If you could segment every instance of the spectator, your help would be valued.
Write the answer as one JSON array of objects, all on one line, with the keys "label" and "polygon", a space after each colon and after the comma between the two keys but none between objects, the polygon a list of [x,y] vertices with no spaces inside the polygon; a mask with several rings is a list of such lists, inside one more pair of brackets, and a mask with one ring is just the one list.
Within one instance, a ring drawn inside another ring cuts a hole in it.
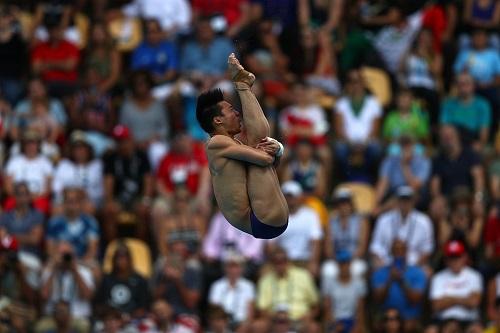
[{"label": "spectator", "polygon": [[85,195],[82,189],[74,187],[68,187],[63,190],[63,212],[60,216],[55,216],[49,221],[47,231],[47,252],[51,260],[56,260],[59,255],[59,248],[61,243],[69,244],[72,249],[72,253],[79,262],[93,268],[97,268],[97,264],[98,247],[100,235],[98,223],[93,217],[83,212],[83,206],[82,204],[85,199]]},{"label": "spectator", "polygon": [[79,264],[73,251],[73,247],[69,244],[65,242],[60,242],[42,271],[40,295],[44,305],[44,313],[49,316],[54,310],[57,303],[62,300],[69,303],[71,316],[76,320],[80,321],[84,325],[88,326],[88,320],[92,314],[91,307],[91,300],[93,296],[95,287],[95,282],[90,269],[83,265]]},{"label": "spectator", "polygon": [[134,51],[132,55],[131,66],[133,70],[143,69],[149,71],[153,78],[155,85],[157,85],[173,81],[177,75],[179,68],[177,50],[175,44],[170,41],[164,39],[162,28],[158,20],[154,19],[149,19],[145,21],[144,28],[146,36],[145,40]]},{"label": "spectator", "polygon": [[80,53],[77,47],[63,38],[63,28],[59,25],[48,26],[49,34],[49,39],[45,42],[41,42],[34,46],[31,56],[32,70],[35,74],[40,75],[44,81],[48,84],[50,95],[57,97],[64,97],[74,93],[76,88],[78,75],[77,70],[78,64],[80,60]]},{"label": "spectator", "polygon": [[481,294],[483,290],[481,277],[478,272],[467,266],[467,255],[464,244],[459,241],[449,241],[444,248],[444,252],[446,259],[446,268],[438,272],[432,277],[430,291],[430,299],[432,303],[432,309],[437,322],[441,327],[449,325],[450,321],[456,321],[466,329],[470,329],[471,325],[479,320],[479,309],[481,302]]},{"label": "spectator", "polygon": [[394,146],[399,152],[395,151],[392,155],[387,156],[382,162],[379,175],[376,186],[376,212],[380,213],[394,206],[394,202],[391,200],[399,187],[404,186],[409,186],[416,193],[419,198],[425,195],[425,190],[430,178],[431,170],[431,161],[422,153],[419,145],[414,143],[413,138],[409,136],[401,136],[399,140],[399,146]]},{"label": "spectator", "polygon": [[53,172],[53,165],[46,157],[41,154],[41,139],[37,132],[33,131],[25,131],[23,135],[21,143],[21,154],[13,156],[9,159],[4,170],[3,186],[5,191],[8,196],[4,206],[7,210],[11,209],[15,206],[14,191],[14,183],[19,182],[26,182],[33,197],[33,205],[43,213],[48,214],[50,210],[50,202],[51,184]]},{"label": "spectator", "polygon": [[498,300],[500,296],[500,273],[498,273],[488,281],[486,297],[486,313],[489,320],[495,321],[497,317]]},{"label": "spectator", "polygon": [[320,265],[321,247],[323,233],[319,216],[316,212],[304,204],[303,192],[300,184],[294,181],[289,181],[282,184],[282,191],[286,199],[289,210],[289,225],[286,231],[276,238],[272,240],[270,244],[271,248],[275,246],[282,248],[287,252],[287,257],[296,265],[308,269],[310,274],[317,276],[319,272]]},{"label": "spectator", "polygon": [[398,309],[392,308],[391,309],[387,309],[384,313],[383,319],[382,332],[387,333],[402,333],[404,328],[402,320]]},{"label": "spectator", "polygon": [[488,141],[490,128],[492,121],[491,109],[487,101],[481,97],[474,94],[474,83],[472,77],[466,73],[461,73],[456,78],[458,96],[444,101],[440,116],[440,123],[444,125],[451,125],[456,127],[460,133],[463,142],[466,146],[471,145],[477,151],[482,153]]},{"label": "spectator", "polygon": [[351,257],[350,260],[351,275],[355,278],[363,276],[367,269],[367,265],[365,260],[367,247],[369,238],[369,222],[360,214],[356,210],[353,201],[353,194],[348,188],[340,188],[334,192],[334,201],[335,209],[326,227],[325,244],[325,251],[326,259],[322,266],[321,277],[322,281],[333,279],[337,277],[339,271],[339,267],[336,261],[336,253],[345,252],[349,253]]},{"label": "spectator", "polygon": [[252,282],[242,277],[245,263],[243,256],[236,252],[232,252],[224,258],[225,269],[225,273],[224,277],[218,280],[210,287],[209,294],[209,304],[220,306],[227,313],[229,321],[229,327],[236,333],[247,332],[250,327],[254,314],[255,288]]},{"label": "spectator", "polygon": [[147,224],[149,213],[148,209],[151,202],[153,191],[152,177],[149,161],[145,153],[137,149],[132,138],[132,135],[128,127],[121,125],[117,125],[113,130],[113,135],[117,141],[117,150],[104,157],[104,200],[105,198],[103,227],[106,240],[109,241],[117,237],[117,218],[120,213],[129,211],[136,214],[138,218],[137,231],[139,236],[144,239],[147,237]]},{"label": "spectator", "polygon": [[476,152],[465,147],[461,144],[459,135],[456,129],[451,126],[443,126],[440,131],[440,136],[441,152],[433,159],[432,168],[432,173],[430,186],[430,190],[433,197],[441,195],[449,197],[455,188],[461,186],[474,190],[474,199],[480,204],[483,202],[485,189],[483,168],[480,163],[480,158]]},{"label": "spectator", "polygon": [[314,196],[318,198],[324,198],[329,182],[326,173],[326,168],[331,164],[323,164],[315,158],[315,146],[308,140],[299,140],[293,149],[293,155],[283,168],[281,179],[282,182],[292,180],[300,184],[304,192],[308,196]]},{"label": "spectator", "polygon": [[353,277],[351,273],[351,253],[345,251],[341,251],[336,254],[336,258],[339,265],[339,275],[331,280],[323,281],[322,294],[324,300],[325,314],[324,319],[328,332],[340,332],[345,333],[361,331],[364,325],[364,299],[367,292],[365,282],[359,277]]},{"label": "spectator", "polygon": [[194,22],[195,22],[201,17],[214,17],[212,22],[221,22],[221,29],[216,32],[220,33],[223,32],[229,37],[233,38],[238,37],[239,33],[247,29],[251,18],[251,5],[249,0],[242,0],[226,2],[213,2],[209,0],[194,0],[191,4],[193,12],[193,16],[195,17]]},{"label": "spectator", "polygon": [[494,140],[493,145],[494,150],[491,162],[488,169],[488,175],[490,179],[490,193],[492,202],[500,203],[500,130],[495,136]]},{"label": "spectator", "polygon": [[370,182],[372,178],[371,174],[372,170],[365,170],[367,167],[376,163],[380,155],[381,151],[378,141],[380,123],[382,114],[382,109],[380,104],[375,97],[368,93],[359,70],[352,70],[348,73],[345,91],[347,93],[337,101],[335,108],[335,117],[334,122],[336,125],[335,130],[338,140],[335,147],[335,155],[343,176],[344,180],[352,181],[357,180]]},{"label": "spectator", "polygon": [[192,207],[196,212],[206,216],[210,213],[209,200],[209,196],[211,191],[210,176],[207,159],[205,153],[203,144],[195,141],[186,133],[178,133],[173,141],[172,148],[161,160],[158,170],[156,180],[156,187],[159,197],[155,203],[153,211],[154,216],[158,221],[165,218],[167,214],[171,211],[172,201],[176,186],[185,186],[194,200],[194,207]]},{"label": "spectator", "polygon": [[208,311],[208,323],[209,329],[206,333],[232,333],[233,331],[231,330],[229,325],[230,321],[230,316],[222,307],[218,306],[212,306]]},{"label": "spectator", "polygon": [[500,332],[500,297],[497,297],[495,303],[495,314],[493,318],[493,322],[490,327],[485,330],[484,332],[487,333],[496,333]]},{"label": "spectator", "polygon": [[170,304],[169,305],[166,301],[161,299],[154,302],[152,306],[152,313],[153,319],[157,328],[159,332],[177,332],[194,333],[199,332],[199,323],[188,316],[179,316],[175,317],[174,312]]},{"label": "spectator", "polygon": [[304,26],[311,26],[320,31],[324,31],[329,33],[336,32],[339,27],[341,19],[343,13],[344,1],[337,1],[321,3],[298,0],[299,25]]},{"label": "spectator", "polygon": [[10,105],[14,106],[19,100],[23,92],[23,83],[22,78],[26,73],[28,68],[28,53],[27,46],[20,33],[16,28],[14,21],[14,15],[6,7],[0,9],[0,56],[2,60],[0,67],[0,89],[2,96],[6,98]]},{"label": "spectator", "polygon": [[139,17],[147,19],[155,19],[161,24],[162,30],[167,31],[171,34],[184,32],[188,31],[191,20],[191,8],[189,2],[185,0],[170,0],[166,1],[162,0],[134,0],[123,8],[123,12],[126,16]]},{"label": "spectator", "polygon": [[292,328],[294,322],[290,320],[289,315],[288,309],[284,308],[279,308],[272,317],[271,332],[278,333],[295,333],[299,332],[297,330]]},{"label": "spectator", "polygon": [[383,304],[382,311],[386,311],[394,307],[399,310],[402,318],[405,332],[414,332],[418,331],[421,318],[427,281],[426,274],[420,267],[413,265],[409,265],[406,260],[407,254],[407,246],[404,241],[396,239],[392,244],[392,262],[385,266],[381,267],[374,271],[371,279],[374,301],[378,304]]},{"label": "spectator", "polygon": [[492,210],[492,214],[488,216],[484,232],[484,253],[485,259],[493,264],[499,262],[500,256],[500,204],[497,203],[495,208]]},{"label": "spectator", "polygon": [[66,187],[77,187],[84,190],[87,201],[84,205],[84,211],[90,214],[101,206],[103,197],[103,168],[101,160],[94,159],[93,148],[88,142],[86,134],[81,131],[77,130],[71,133],[70,140],[69,155],[67,159],[60,161],[55,170],[53,182],[52,186],[56,203],[61,203],[63,200],[63,192]]},{"label": "spectator", "polygon": [[474,0],[465,0],[465,8],[463,12],[464,16],[464,20],[466,24],[470,27],[480,28],[494,30],[500,23],[500,7],[496,1],[486,0],[488,1]]},{"label": "spectator", "polygon": [[377,268],[388,265],[393,259],[390,246],[396,240],[402,240],[407,246],[407,250],[406,261],[408,265],[426,267],[430,256],[434,248],[434,232],[432,223],[427,215],[414,209],[415,201],[415,194],[412,188],[407,186],[403,186],[397,189],[397,203],[396,208],[383,214],[377,219],[370,247],[370,253],[372,257],[374,267]]},{"label": "spectator", "polygon": [[64,332],[81,333],[86,333],[90,332],[90,325],[84,321],[74,320],[72,317],[69,303],[63,300],[59,300],[54,306],[54,308],[50,317],[43,318],[37,322],[34,332],[39,333],[60,333]]},{"label": "spectator", "polygon": [[0,215],[0,235],[7,234],[14,236],[18,242],[19,250],[35,256],[38,260],[42,258],[42,251],[41,246],[44,233],[43,229],[44,217],[41,212],[33,208],[31,194],[26,183],[21,182],[14,185],[15,208]]},{"label": "spectator", "polygon": [[292,322],[292,327],[297,329],[298,331],[311,333],[320,331],[315,319],[318,308],[318,293],[311,274],[306,270],[289,263],[286,251],[282,249],[278,248],[273,251],[271,258],[272,264],[270,271],[261,276],[258,282],[257,302],[256,302],[259,315],[259,319],[255,322],[251,332],[266,332],[270,326],[271,320],[277,313],[286,309]]},{"label": "spectator", "polygon": [[127,314],[136,319],[143,318],[148,311],[151,300],[151,296],[147,280],[136,272],[133,269],[130,251],[125,244],[120,244],[113,256],[113,263],[111,273],[105,274],[97,290],[95,300],[94,298],[96,314],[103,314],[106,306],[110,306],[118,310],[122,313]]}]

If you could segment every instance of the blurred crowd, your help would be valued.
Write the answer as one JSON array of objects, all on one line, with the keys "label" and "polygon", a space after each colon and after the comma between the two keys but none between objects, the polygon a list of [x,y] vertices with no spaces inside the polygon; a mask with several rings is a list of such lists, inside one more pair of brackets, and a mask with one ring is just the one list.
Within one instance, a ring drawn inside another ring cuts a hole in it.
[{"label": "blurred crowd", "polygon": [[[361,332],[414,333],[500,333],[500,0],[5,0],[0,3],[0,132],[1,202],[0,225],[0,332],[75,333],[95,332],[112,333],[155,332],[172,333],[357,333]],[[277,172],[290,210],[289,229],[272,241],[258,240],[233,228],[216,208],[204,146],[206,135],[197,124],[195,114],[197,94],[218,87],[234,105],[240,104],[225,69],[231,51],[258,77],[253,89],[271,125],[273,136],[286,146]]]}]

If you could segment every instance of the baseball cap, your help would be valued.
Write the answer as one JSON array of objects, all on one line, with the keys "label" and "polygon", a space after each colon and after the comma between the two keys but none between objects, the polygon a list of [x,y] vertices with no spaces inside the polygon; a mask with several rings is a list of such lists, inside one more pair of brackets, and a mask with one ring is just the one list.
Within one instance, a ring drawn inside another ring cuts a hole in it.
[{"label": "baseball cap", "polygon": [[336,254],[336,258],[337,262],[341,263],[345,263],[351,261],[352,257],[351,253],[349,251],[345,250],[338,250]]},{"label": "baseball cap", "polygon": [[243,255],[236,251],[227,251],[223,257],[223,262],[227,264],[228,263],[236,263],[241,264],[245,262],[245,259]]},{"label": "baseball cap", "polygon": [[22,138],[23,141],[41,141],[41,136],[38,131],[32,129],[28,129],[23,133]]},{"label": "baseball cap", "polygon": [[334,200],[337,201],[351,200],[352,198],[352,191],[347,188],[340,188],[336,190],[334,194]]},{"label": "baseball cap", "polygon": [[408,186],[401,186],[397,189],[396,193],[399,198],[409,198],[413,197],[414,193],[414,191],[412,187]]},{"label": "baseball cap", "polygon": [[72,132],[70,138],[70,142],[73,144],[82,143],[87,144],[88,142],[86,133],[80,130],[76,130]]},{"label": "baseball cap", "polygon": [[284,183],[283,183],[281,188],[284,195],[289,195],[295,197],[299,196],[303,194],[303,190],[301,185],[298,182],[294,181],[288,181]]},{"label": "baseball cap", "polygon": [[18,243],[16,238],[10,235],[7,235],[0,239],[0,250],[7,251],[17,251],[18,249]]},{"label": "baseball cap", "polygon": [[451,240],[445,244],[444,252],[446,257],[457,257],[463,255],[465,252],[465,246],[462,241],[456,240]]},{"label": "baseball cap", "polygon": [[131,136],[130,130],[127,126],[123,125],[117,125],[113,128],[112,135],[116,140],[120,140],[129,139]]}]

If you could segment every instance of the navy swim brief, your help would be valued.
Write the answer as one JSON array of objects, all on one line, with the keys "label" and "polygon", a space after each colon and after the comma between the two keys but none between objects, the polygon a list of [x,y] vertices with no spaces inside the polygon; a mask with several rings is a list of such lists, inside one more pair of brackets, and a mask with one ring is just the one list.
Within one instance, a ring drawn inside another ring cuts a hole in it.
[{"label": "navy swim brief", "polygon": [[250,212],[250,216],[252,235],[257,238],[264,239],[271,239],[276,237],[282,234],[287,228],[288,222],[282,226],[278,227],[271,226],[264,223],[259,220],[251,210]]}]

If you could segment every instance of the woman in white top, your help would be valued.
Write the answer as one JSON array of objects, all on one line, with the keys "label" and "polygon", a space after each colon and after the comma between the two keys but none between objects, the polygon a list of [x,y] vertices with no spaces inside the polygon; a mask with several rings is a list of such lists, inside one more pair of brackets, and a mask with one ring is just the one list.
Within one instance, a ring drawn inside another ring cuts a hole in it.
[{"label": "woman in white top", "polygon": [[79,187],[85,190],[88,200],[85,206],[88,213],[92,213],[95,209],[102,202],[103,194],[103,169],[101,161],[93,158],[93,153],[92,148],[88,142],[85,133],[81,131],[75,131],[71,134],[70,141],[70,146],[69,157],[62,160],[57,166],[54,175],[53,187],[52,188],[55,198],[56,206],[62,202],[62,197],[64,188],[69,187]]}]

